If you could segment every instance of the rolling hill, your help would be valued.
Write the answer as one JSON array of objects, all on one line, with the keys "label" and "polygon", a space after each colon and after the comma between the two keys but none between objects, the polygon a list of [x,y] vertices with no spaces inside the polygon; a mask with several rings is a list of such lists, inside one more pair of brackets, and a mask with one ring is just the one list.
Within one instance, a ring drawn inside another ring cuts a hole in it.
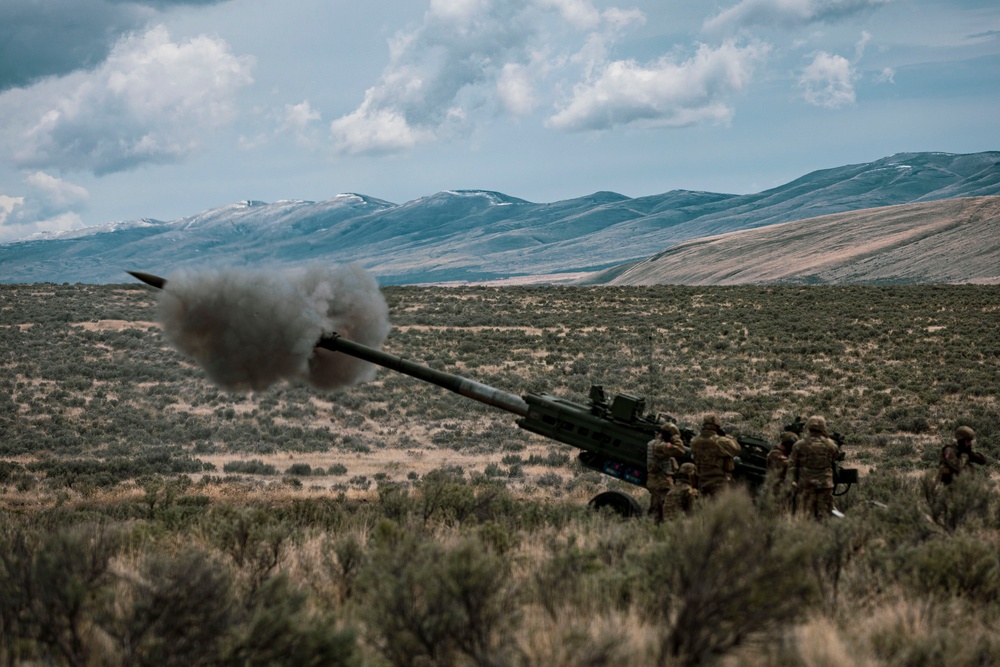
[{"label": "rolling hill", "polygon": [[[144,270],[168,276],[176,268],[212,265],[251,265],[292,266],[313,261],[362,263],[384,284],[479,282],[543,275],[547,281],[565,281],[570,274],[611,271],[591,280],[617,279],[627,267],[687,241],[830,215],[883,207],[982,196],[1000,196],[1000,151],[971,154],[903,153],[872,162],[813,172],[782,186],[749,196],[680,190],[637,198],[606,191],[555,203],[534,203],[492,191],[445,191],[399,205],[362,194],[342,194],[325,201],[239,202],[170,222],[145,219],[120,222],[0,244],[0,282],[123,282],[126,270]],[[870,280],[858,271],[843,279]]]},{"label": "rolling hill", "polygon": [[881,284],[1000,283],[1000,196],[965,198],[883,207],[829,215],[683,242],[648,259],[589,277],[585,282],[592,284],[641,285],[664,284],[709,285],[781,283],[786,284]]}]

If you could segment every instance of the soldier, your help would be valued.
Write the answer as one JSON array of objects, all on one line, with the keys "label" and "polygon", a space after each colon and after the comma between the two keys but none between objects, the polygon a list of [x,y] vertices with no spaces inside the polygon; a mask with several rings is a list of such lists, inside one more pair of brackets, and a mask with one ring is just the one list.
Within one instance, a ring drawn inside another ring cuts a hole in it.
[{"label": "soldier", "polygon": [[972,464],[982,465],[986,463],[986,457],[981,453],[972,450],[975,434],[974,430],[968,426],[959,426],[954,433],[954,443],[943,447],[940,455],[939,478],[943,484],[950,484],[956,476],[960,474],[963,470]]},{"label": "soldier", "polygon": [[672,484],[674,472],[677,468],[676,458],[682,456],[686,453],[678,427],[670,421],[662,425],[655,438],[649,441],[647,445],[647,481],[646,486],[650,493],[650,505],[648,513],[658,523],[662,522],[664,517],[664,503]]},{"label": "soldier", "polygon": [[798,437],[794,432],[787,431],[782,434],[778,444],[769,452],[766,459],[767,483],[780,507],[785,510],[790,503],[791,489],[789,480],[787,479],[788,461],[791,451]]},{"label": "soldier", "polygon": [[786,478],[788,463],[788,458],[795,443],[798,439],[798,435],[794,432],[786,431],[782,433],[778,443],[768,454],[766,461],[766,467],[769,474],[775,475],[778,479],[783,480]]},{"label": "soldier", "polygon": [[731,485],[735,462],[734,457],[740,453],[740,445],[734,440],[726,436],[722,430],[721,423],[716,415],[710,414],[704,418],[701,433],[691,441],[691,454],[697,469],[699,493],[703,496],[712,496]]},{"label": "soldier", "polygon": [[821,416],[812,416],[806,422],[806,434],[793,445],[789,459],[789,470],[792,476],[792,486],[795,491],[797,510],[817,519],[824,519],[833,513],[833,465],[841,456],[839,446],[828,436],[825,419]]},{"label": "soldier", "polygon": [[671,519],[683,513],[690,513],[699,495],[697,488],[697,470],[695,465],[689,461],[680,466],[678,471],[674,476],[674,483],[666,497],[664,512],[667,519]]}]

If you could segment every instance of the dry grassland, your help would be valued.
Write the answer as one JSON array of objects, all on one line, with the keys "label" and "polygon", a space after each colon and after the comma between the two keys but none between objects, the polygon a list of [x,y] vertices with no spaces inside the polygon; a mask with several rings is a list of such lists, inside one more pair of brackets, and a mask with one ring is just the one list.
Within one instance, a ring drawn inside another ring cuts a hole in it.
[{"label": "dry grassland", "polygon": [[[573,449],[519,430],[514,416],[386,370],[367,384],[326,393],[288,383],[251,394],[222,393],[165,343],[157,327],[153,292],[142,286],[0,286],[0,619],[20,619],[0,626],[0,664],[164,664],[164,645],[198,647],[186,664],[501,665],[846,665],[993,664],[999,661],[1000,497],[994,484],[1000,444],[1000,286],[636,288],[512,287],[386,287],[393,327],[386,350],[520,395],[542,391],[585,403],[591,384],[647,397],[647,407],[694,427],[706,412],[716,412],[731,429],[773,440],[796,415],[822,414],[844,438],[848,464],[863,471],[860,485],[838,501],[847,518],[819,525],[784,515],[764,498],[733,495],[663,527],[587,512],[586,501],[601,490],[624,490],[645,503],[647,492],[580,467]],[[989,462],[985,472],[947,491],[932,482],[938,453],[958,424],[972,425]],[[147,599],[188,606],[188,624],[138,626]],[[274,658],[253,639],[280,627],[273,640],[290,658]],[[66,604],[69,591],[80,592],[76,608]],[[35,602],[20,596],[30,583]]]},{"label": "dry grassland", "polygon": [[[845,437],[849,458],[865,472],[878,466],[912,472],[927,468],[955,423],[971,421],[980,428],[982,448],[996,448],[991,432],[997,416],[997,290],[989,287],[811,288],[387,288],[394,328],[386,349],[515,393],[542,391],[585,402],[590,384],[602,384],[610,391],[646,395],[651,410],[669,413],[685,425],[695,426],[704,412],[715,411],[736,429],[773,439],[795,415],[823,413]],[[348,473],[302,479],[310,489],[338,489],[354,496],[374,493],[361,479],[404,483],[441,467],[457,467],[474,474],[492,465],[507,473],[513,456],[524,460],[507,482],[514,491],[537,494],[533,480],[552,471],[568,480],[581,474],[571,461],[560,466],[531,464],[557,451],[572,459],[573,449],[519,431],[512,416],[383,369],[369,385],[321,394],[303,387],[280,386],[255,394],[227,394],[213,389],[197,367],[170,350],[159,336],[152,292],[141,287],[7,286],[2,290],[11,405],[18,420],[8,430],[8,440],[30,440],[32,431],[58,424],[61,434],[73,433],[71,448],[19,445],[6,454],[21,463],[43,458],[135,451],[152,445],[168,447],[210,465],[192,476],[221,475],[227,463],[255,459],[282,472],[297,463],[324,470],[343,465]],[[130,422],[147,422],[148,442],[129,442],[125,434],[106,435],[104,426],[125,414]],[[585,483],[587,493],[616,483],[598,478]],[[563,491],[558,483],[544,493]]]}]

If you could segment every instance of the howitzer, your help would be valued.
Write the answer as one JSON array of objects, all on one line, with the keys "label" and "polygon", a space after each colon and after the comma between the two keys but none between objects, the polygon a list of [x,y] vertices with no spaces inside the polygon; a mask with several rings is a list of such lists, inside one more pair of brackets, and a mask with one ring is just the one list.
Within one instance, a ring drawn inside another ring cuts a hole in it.
[{"label": "howitzer", "polygon": [[[660,416],[645,413],[645,399],[629,394],[607,395],[602,386],[592,385],[587,404],[544,393],[528,393],[522,397],[461,376],[436,369],[347,339],[335,333],[321,335],[315,346],[317,350],[348,355],[410,376],[518,416],[516,423],[521,428],[579,449],[578,461],[585,467],[641,487],[647,484],[647,445],[665,422]],[[766,457],[771,447],[766,440],[741,435],[736,438],[741,446],[741,452],[734,462],[733,477],[754,490],[763,484],[766,474]],[[599,494],[589,502],[594,509],[606,507],[626,516],[642,514],[640,504],[630,495],[613,490]],[[163,288],[167,281],[151,274],[128,272],[133,276],[157,288]],[[687,447],[693,434],[690,429],[681,429]],[[690,460],[690,449],[684,460]]]},{"label": "howitzer", "polygon": [[[392,354],[362,345],[332,333],[320,337],[317,348],[346,354],[442,387],[450,391],[518,415],[517,425],[524,429],[579,449],[578,459],[583,466],[641,487],[645,487],[647,476],[647,445],[664,423],[655,415],[644,414],[645,399],[627,393],[609,397],[600,385],[592,385],[588,405],[546,393],[529,393],[522,397],[482,384],[461,376],[434,369]],[[741,455],[736,459],[733,476],[755,489],[763,483],[766,472],[766,457],[770,446],[762,439],[742,436],[738,438],[742,448]],[[633,516],[642,512],[638,502],[628,494],[610,491],[597,495],[590,503],[595,508],[608,507],[621,514]],[[689,443],[691,432],[685,429],[684,435]]]}]

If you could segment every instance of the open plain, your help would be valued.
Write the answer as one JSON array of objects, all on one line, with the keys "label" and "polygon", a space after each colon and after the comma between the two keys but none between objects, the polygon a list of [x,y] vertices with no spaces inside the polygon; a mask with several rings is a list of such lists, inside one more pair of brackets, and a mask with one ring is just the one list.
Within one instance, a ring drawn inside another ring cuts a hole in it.
[{"label": "open plain", "polygon": [[[994,481],[1000,447],[1000,287],[989,285],[861,287],[384,287],[393,326],[385,350],[515,393],[546,392],[585,402],[591,384],[646,397],[646,407],[694,428],[706,412],[717,412],[730,429],[776,440],[784,425],[800,415],[822,414],[843,437],[847,463],[862,470],[861,483],[837,501],[847,517],[815,526],[740,492],[661,527],[586,511],[587,499],[606,489],[626,490],[645,504],[647,492],[580,467],[573,449],[517,429],[514,416],[383,369],[370,383],[326,393],[288,383],[255,393],[229,394],[211,385],[198,367],[168,347],[158,328],[154,292],[142,285],[0,285],[0,383],[0,664],[174,664],[282,663],[287,664],[455,664],[546,665],[675,664],[836,665],[987,664],[1000,661],[1000,642],[992,629],[1000,618],[1000,499]],[[988,466],[945,490],[934,480],[938,453],[960,423],[974,427]]]}]

